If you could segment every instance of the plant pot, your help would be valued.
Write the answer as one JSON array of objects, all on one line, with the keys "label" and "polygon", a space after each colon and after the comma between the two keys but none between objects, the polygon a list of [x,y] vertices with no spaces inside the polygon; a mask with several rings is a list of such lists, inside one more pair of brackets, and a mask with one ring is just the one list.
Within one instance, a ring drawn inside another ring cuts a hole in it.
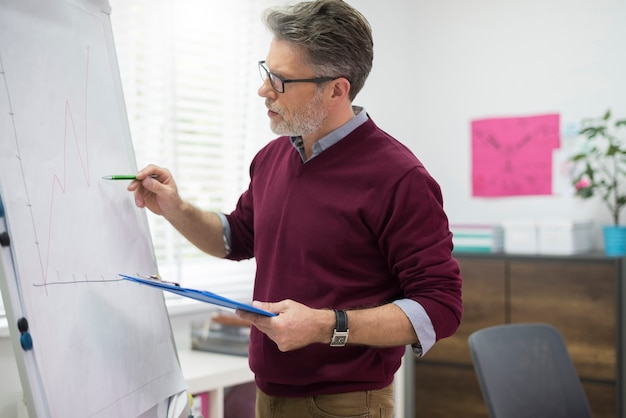
[{"label": "plant pot", "polygon": [[605,248],[605,254],[611,256],[622,256],[626,255],[626,226],[607,225],[603,227],[603,233]]}]

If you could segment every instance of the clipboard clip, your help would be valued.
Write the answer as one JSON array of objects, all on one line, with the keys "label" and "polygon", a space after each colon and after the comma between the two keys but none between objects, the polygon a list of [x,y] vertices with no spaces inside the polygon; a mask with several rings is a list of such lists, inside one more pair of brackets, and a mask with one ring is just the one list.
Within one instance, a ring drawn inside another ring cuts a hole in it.
[{"label": "clipboard clip", "polygon": [[180,284],[176,282],[168,281],[163,280],[158,274],[148,275],[142,275],[138,273],[137,272],[137,277],[147,280],[155,281],[161,283],[175,286],[180,287]]}]

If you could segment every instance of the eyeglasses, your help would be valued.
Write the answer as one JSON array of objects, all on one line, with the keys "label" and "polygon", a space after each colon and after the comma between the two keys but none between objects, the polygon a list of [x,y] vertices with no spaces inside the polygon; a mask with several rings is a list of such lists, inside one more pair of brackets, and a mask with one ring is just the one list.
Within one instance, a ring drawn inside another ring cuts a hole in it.
[{"label": "eyeglasses", "polygon": [[258,62],[259,72],[262,80],[264,81],[269,78],[271,86],[276,92],[280,93],[284,93],[285,84],[290,83],[301,82],[318,83],[316,84],[322,83],[336,79],[338,77],[320,77],[304,79],[286,79],[283,77],[273,73],[271,73],[265,64],[265,60]]}]

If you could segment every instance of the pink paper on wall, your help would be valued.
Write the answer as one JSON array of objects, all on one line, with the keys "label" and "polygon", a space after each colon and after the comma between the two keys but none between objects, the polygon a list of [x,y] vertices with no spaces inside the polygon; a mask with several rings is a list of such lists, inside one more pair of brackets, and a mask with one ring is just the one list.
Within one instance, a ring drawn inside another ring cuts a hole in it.
[{"label": "pink paper on wall", "polygon": [[472,141],[472,195],[478,197],[495,197],[533,195],[552,195],[552,151],[560,146],[560,114],[546,114],[537,116],[494,118],[471,121]]}]

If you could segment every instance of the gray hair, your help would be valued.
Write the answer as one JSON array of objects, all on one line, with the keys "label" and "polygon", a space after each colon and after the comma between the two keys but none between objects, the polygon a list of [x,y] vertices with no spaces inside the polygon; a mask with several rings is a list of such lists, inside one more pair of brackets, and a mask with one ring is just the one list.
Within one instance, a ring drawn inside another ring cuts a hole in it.
[{"label": "gray hair", "polygon": [[276,39],[286,41],[301,49],[304,53],[305,63],[317,72],[316,76],[346,77],[350,82],[351,86],[349,96],[352,101],[362,88],[372,68],[373,56],[373,40],[371,28],[365,17],[357,10],[341,0],[318,0],[298,3],[290,6],[268,9],[265,13],[265,24]]}]

